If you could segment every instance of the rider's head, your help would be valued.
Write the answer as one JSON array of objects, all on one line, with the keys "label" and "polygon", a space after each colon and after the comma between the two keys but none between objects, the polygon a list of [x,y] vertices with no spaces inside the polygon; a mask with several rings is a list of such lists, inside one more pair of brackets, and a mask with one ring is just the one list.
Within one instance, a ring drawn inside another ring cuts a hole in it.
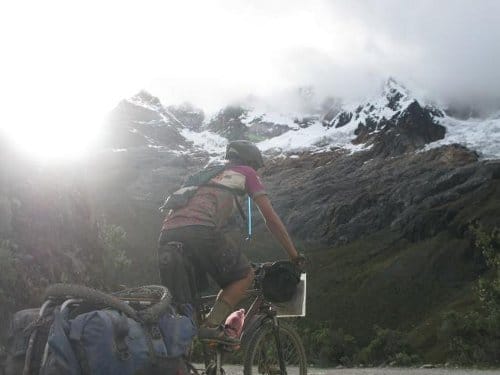
[{"label": "rider's head", "polygon": [[260,151],[254,143],[244,140],[238,140],[236,141],[232,141],[227,145],[225,158],[233,162],[239,163],[250,166],[256,170],[264,166],[262,155]]}]

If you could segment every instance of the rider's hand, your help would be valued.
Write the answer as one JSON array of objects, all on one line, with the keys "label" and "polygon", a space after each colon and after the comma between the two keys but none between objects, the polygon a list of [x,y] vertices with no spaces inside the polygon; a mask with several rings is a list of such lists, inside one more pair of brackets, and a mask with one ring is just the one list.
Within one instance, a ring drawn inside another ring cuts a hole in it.
[{"label": "rider's hand", "polygon": [[305,272],[307,261],[306,257],[302,254],[298,254],[297,256],[291,259],[291,261],[301,272]]}]

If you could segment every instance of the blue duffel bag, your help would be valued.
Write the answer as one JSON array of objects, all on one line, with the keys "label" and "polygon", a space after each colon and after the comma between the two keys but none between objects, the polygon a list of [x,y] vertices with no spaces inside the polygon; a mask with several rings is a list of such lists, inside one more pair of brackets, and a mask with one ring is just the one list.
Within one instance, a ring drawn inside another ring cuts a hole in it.
[{"label": "blue duffel bag", "polygon": [[160,318],[156,324],[143,325],[119,312],[109,309],[93,311],[79,315],[72,319],[68,319],[64,314],[59,311],[54,312],[54,320],[48,340],[48,354],[42,367],[40,375],[56,375],[60,374],[81,375],[99,375],[180,374],[187,372],[183,357],[189,348],[196,333],[196,328],[192,318],[189,314],[180,314],[171,306]]}]

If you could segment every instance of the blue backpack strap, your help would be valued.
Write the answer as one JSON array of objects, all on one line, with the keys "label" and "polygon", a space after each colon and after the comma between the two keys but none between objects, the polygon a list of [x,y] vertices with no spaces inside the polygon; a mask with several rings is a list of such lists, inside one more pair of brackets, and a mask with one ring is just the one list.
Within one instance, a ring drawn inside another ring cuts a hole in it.
[{"label": "blue backpack strap", "polygon": [[[66,316],[65,316],[58,310],[54,310],[54,321],[47,342],[55,362],[53,365],[55,369],[59,370],[61,374],[76,375],[83,375],[79,364],[77,355],[73,351],[70,339],[68,336],[69,324]],[[43,374],[52,372],[44,366],[39,373]]]},{"label": "blue backpack strap", "polygon": [[150,355],[150,360],[153,367],[158,366],[158,358],[165,358],[168,356],[167,349],[163,340],[159,326],[155,322],[155,324],[142,325],[145,333],[149,351]]}]

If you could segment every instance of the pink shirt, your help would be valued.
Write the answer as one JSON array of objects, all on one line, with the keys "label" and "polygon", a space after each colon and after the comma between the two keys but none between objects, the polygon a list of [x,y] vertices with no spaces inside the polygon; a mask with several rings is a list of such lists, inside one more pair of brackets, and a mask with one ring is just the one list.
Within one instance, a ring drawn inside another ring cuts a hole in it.
[{"label": "pink shirt", "polygon": [[[195,195],[186,206],[172,212],[165,218],[162,229],[165,230],[194,225],[199,225],[208,226],[220,229],[225,225],[232,214],[235,207],[234,201],[235,197],[233,193],[225,189],[216,188],[207,186],[200,186]],[[241,195],[247,194],[253,199],[262,194],[266,194],[264,187],[259,177],[254,169],[248,166],[240,165],[229,167],[211,180],[212,183],[224,186],[236,191]]]}]

